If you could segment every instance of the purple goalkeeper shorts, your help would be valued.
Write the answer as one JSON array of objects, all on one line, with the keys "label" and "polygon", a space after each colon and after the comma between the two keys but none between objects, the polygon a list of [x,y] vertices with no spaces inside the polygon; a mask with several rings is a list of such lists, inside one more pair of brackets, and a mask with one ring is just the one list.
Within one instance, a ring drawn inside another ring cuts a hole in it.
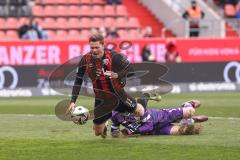
[{"label": "purple goalkeeper shorts", "polygon": [[154,127],[152,134],[156,135],[165,134],[170,134],[170,131],[173,125],[172,124],[172,123],[177,122],[183,118],[183,110],[180,106],[180,108],[170,109],[153,109],[149,112],[152,112],[150,113],[153,119]]}]

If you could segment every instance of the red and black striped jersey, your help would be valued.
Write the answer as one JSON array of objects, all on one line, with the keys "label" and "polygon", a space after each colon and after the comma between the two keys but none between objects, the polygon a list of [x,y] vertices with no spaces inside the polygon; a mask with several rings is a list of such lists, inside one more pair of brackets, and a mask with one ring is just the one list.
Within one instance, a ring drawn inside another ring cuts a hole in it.
[{"label": "red and black striped jersey", "polygon": [[[95,58],[89,53],[83,56],[78,66],[78,72],[77,70],[75,81],[72,92],[72,102],[76,102],[76,100],[79,94],[83,80],[84,73],[85,74],[87,74],[91,80],[93,84],[93,88],[96,96],[100,98],[102,96],[101,93],[106,92],[117,93],[122,91],[125,84],[124,80],[128,73],[133,70],[133,68],[130,63],[126,58],[126,57],[116,52],[106,50],[104,53],[103,57],[101,59]],[[112,71],[119,74],[117,79],[111,79],[108,77],[103,75],[105,71]]]}]

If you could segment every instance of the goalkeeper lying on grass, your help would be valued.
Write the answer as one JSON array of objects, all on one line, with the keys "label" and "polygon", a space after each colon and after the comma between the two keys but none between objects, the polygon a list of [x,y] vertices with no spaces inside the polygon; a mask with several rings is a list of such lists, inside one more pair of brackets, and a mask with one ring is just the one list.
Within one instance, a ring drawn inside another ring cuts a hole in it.
[{"label": "goalkeeper lying on grass", "polygon": [[[139,119],[135,118],[133,114],[120,113],[113,110],[111,121],[112,119],[111,133],[112,137],[119,137],[121,132],[125,136],[129,136],[138,134],[143,135],[187,135],[198,134],[200,133],[201,125],[194,124],[197,122],[203,122],[208,120],[208,116],[193,116],[196,109],[201,106],[200,101],[196,100],[192,100],[182,104],[182,105],[176,108],[172,109],[145,109],[145,113],[149,115],[143,119]],[[126,127],[120,131],[120,125]],[[182,121],[180,124],[173,124],[173,123]]]}]

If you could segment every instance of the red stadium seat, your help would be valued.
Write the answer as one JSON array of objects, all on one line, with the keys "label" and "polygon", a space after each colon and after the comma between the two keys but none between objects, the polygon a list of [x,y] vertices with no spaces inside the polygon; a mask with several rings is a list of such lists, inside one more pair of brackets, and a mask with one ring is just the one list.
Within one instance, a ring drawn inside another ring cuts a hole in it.
[{"label": "red stadium seat", "polygon": [[70,16],[80,16],[80,7],[78,6],[72,5],[70,6],[69,7],[69,12],[67,13],[69,17]]},{"label": "red stadium seat", "polygon": [[68,0],[56,0],[57,2],[55,3],[62,5],[68,5],[69,4]]},{"label": "red stadium seat", "polygon": [[[19,25],[28,24],[29,24],[30,19],[26,17],[22,17],[18,19],[18,21]],[[39,19],[42,19],[40,18],[34,18],[34,22],[35,21],[39,22]]]},{"label": "red stadium seat", "polygon": [[96,5],[102,5],[106,4],[105,0],[92,0],[92,3]]},{"label": "red stadium seat", "polygon": [[44,16],[47,17],[57,17],[56,7],[54,6],[47,6],[45,7],[43,13],[44,11]]},{"label": "red stadium seat", "polygon": [[36,5],[38,6],[34,6],[32,10],[33,14],[32,12],[33,16],[40,16],[38,17],[44,16],[44,12],[43,14],[44,10],[44,8],[42,6]]},{"label": "red stadium seat", "polygon": [[108,28],[109,28],[115,25],[115,18],[109,17],[108,17],[104,19],[104,26]]},{"label": "red stadium seat", "polygon": [[81,2],[81,0],[68,0],[68,3],[71,5],[79,5]]},{"label": "red stadium seat", "polygon": [[77,30],[70,30],[68,36],[70,37],[67,39],[73,40],[80,39],[80,32]]},{"label": "red stadium seat", "polygon": [[56,24],[57,29],[68,29],[68,25],[67,27],[68,22],[66,18],[57,18],[56,23]]},{"label": "red stadium seat", "polygon": [[12,18],[7,18],[6,21],[6,28],[11,29],[17,29],[19,27],[18,20],[15,18],[14,18],[10,17]]},{"label": "red stadium seat", "polygon": [[102,6],[94,5],[92,9],[92,16],[96,16],[94,17],[98,16],[103,17],[104,15],[104,10]]},{"label": "red stadium seat", "polygon": [[68,27],[71,29],[80,29],[81,25],[81,23],[79,19],[77,18],[70,18],[68,21]]},{"label": "red stadium seat", "polygon": [[6,33],[6,38],[10,40],[15,40],[19,39],[18,34],[17,32],[12,30],[8,30]]},{"label": "red stadium seat", "polygon": [[80,7],[80,16],[86,16],[90,17],[92,15],[91,8],[92,7],[84,5]]},{"label": "red stadium seat", "polygon": [[44,4],[47,5],[53,5],[57,4],[57,0],[44,0]]},{"label": "red stadium seat", "polygon": [[57,30],[56,32],[56,36],[57,40],[67,39],[68,38],[68,34],[67,31],[63,30]]},{"label": "red stadium seat", "polygon": [[127,21],[126,18],[122,17],[118,17],[120,18],[117,18],[116,23],[116,27],[119,28],[127,28],[126,23],[127,25]]},{"label": "red stadium seat", "polygon": [[[34,22],[35,20],[41,27],[43,23],[43,19],[41,18],[34,18]],[[27,19],[27,23],[28,22],[31,20]]]},{"label": "red stadium seat", "polygon": [[5,33],[2,31],[0,31],[0,40],[7,38],[5,37]]},{"label": "red stadium seat", "polygon": [[129,17],[128,23],[128,27],[131,28],[139,28],[140,26],[139,20],[137,18],[133,17]]},{"label": "red stadium seat", "polygon": [[128,32],[126,30],[122,29],[121,29],[117,31],[121,39],[122,37],[123,39],[128,37]]},{"label": "red stadium seat", "polygon": [[116,16],[116,14],[114,6],[110,5],[106,5],[104,8],[104,15],[107,16]]},{"label": "red stadium seat", "polygon": [[129,38],[138,39],[140,36],[139,30],[137,29],[131,29],[129,32]]},{"label": "red stadium seat", "polygon": [[0,19],[0,29],[5,29],[5,23],[6,25],[5,19],[1,18]]},{"label": "red stadium seat", "polygon": [[69,7],[61,5],[60,4],[57,8],[56,12],[57,16],[64,17],[68,16],[69,11]]},{"label": "red stadium seat", "polygon": [[84,5],[91,5],[92,4],[92,0],[81,0],[81,4]]},{"label": "red stadium seat", "polygon": [[80,39],[85,40],[87,40],[89,38],[90,34],[89,30],[82,30],[80,35]]},{"label": "red stadium seat", "polygon": [[91,19],[89,18],[81,18],[80,23],[81,23],[81,27],[84,28],[90,29],[92,27],[91,23]]},{"label": "red stadium seat", "polygon": [[102,18],[93,18],[91,23],[92,25],[92,27],[97,28],[104,26],[104,23]]},{"label": "red stadium seat", "polygon": [[45,18],[42,25],[44,27],[42,28],[50,29],[54,29],[58,26],[57,25],[54,19],[52,18]]},{"label": "red stadium seat", "polygon": [[116,15],[119,16],[128,16],[128,15],[127,11],[126,6],[122,5],[117,5],[116,10]]},{"label": "red stadium seat", "polygon": [[41,5],[42,4],[42,0],[35,0],[35,5]]},{"label": "red stadium seat", "polygon": [[49,40],[55,40],[56,38],[56,36],[55,31],[48,30],[48,32],[47,30],[48,34]]}]

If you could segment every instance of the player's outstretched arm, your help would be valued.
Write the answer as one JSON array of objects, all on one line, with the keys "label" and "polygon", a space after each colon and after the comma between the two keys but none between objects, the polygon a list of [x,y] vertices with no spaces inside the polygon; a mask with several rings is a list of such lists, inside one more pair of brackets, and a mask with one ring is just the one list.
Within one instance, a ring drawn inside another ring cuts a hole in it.
[{"label": "player's outstretched arm", "polygon": [[77,99],[80,92],[83,81],[83,79],[86,69],[86,58],[84,55],[80,61],[78,65],[78,69],[77,70],[75,79],[73,89],[72,87],[72,92],[71,101],[65,113],[65,115],[69,114],[70,112],[74,110],[75,104]]}]

